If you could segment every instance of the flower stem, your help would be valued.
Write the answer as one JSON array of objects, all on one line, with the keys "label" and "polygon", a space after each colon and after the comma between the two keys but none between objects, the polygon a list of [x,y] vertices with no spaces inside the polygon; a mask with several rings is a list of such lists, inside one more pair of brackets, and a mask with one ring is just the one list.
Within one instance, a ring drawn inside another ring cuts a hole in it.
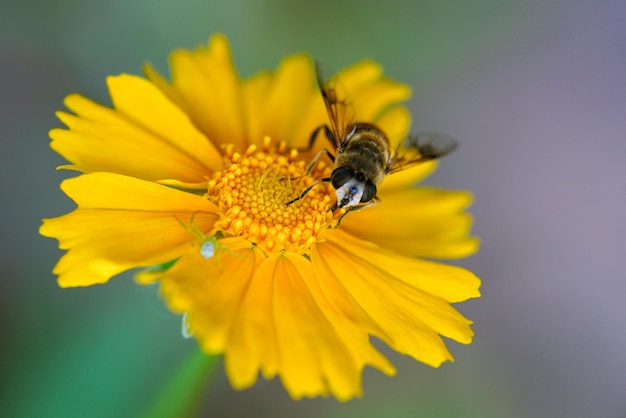
[{"label": "flower stem", "polygon": [[138,416],[143,418],[193,417],[197,411],[206,382],[212,374],[216,367],[220,356],[209,356],[198,349],[188,358],[159,392],[152,403]]}]

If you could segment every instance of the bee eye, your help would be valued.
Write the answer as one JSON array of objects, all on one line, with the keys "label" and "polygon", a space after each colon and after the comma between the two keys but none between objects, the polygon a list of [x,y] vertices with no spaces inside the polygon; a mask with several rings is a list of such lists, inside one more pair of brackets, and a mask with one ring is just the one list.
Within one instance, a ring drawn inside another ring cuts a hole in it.
[{"label": "bee eye", "polygon": [[334,188],[337,189],[341,187],[355,176],[355,173],[351,170],[344,167],[337,167],[331,174],[331,182]]},{"label": "bee eye", "polygon": [[360,201],[363,203],[368,202],[375,198],[377,191],[376,185],[374,185],[371,181],[367,181],[364,185],[364,190]]}]

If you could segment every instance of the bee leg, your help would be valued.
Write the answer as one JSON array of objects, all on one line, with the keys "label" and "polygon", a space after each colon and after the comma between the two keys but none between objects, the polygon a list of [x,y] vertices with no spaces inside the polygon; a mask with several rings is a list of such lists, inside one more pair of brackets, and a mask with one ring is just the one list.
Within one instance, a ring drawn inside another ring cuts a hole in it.
[{"label": "bee leg", "polygon": [[[336,143],[333,135],[331,130],[328,125],[321,125],[312,132],[310,137],[308,146],[303,149],[298,149],[298,151],[303,152],[309,152],[312,150],[319,133],[323,129],[326,136],[334,147]],[[334,155],[327,149],[325,148],[318,152],[312,160],[307,169],[306,173],[309,174],[322,154],[326,154],[334,164],[335,159]]]},{"label": "bee leg", "polygon": [[[362,205],[349,207],[338,219],[335,228],[339,227],[340,224],[342,220],[348,213],[361,210],[362,209],[376,205],[376,204],[380,203],[380,199],[376,196],[374,199]],[[335,204],[332,209],[333,213],[337,208],[338,210],[338,206],[339,205]]]},{"label": "bee leg", "polygon": [[305,189],[304,190],[299,196],[288,202],[287,202],[286,206],[289,206],[295,202],[301,199],[314,187],[318,184],[322,182],[326,182],[330,181],[330,177],[325,177],[327,178],[322,178],[315,181]]},{"label": "bee leg", "polygon": [[300,151],[305,152],[311,151],[318,137],[319,132],[323,129],[327,139],[328,139],[333,147],[337,147],[337,141],[328,125],[324,124],[317,127],[312,133],[309,139],[309,143],[307,147],[303,149],[300,149]]},{"label": "bee leg", "polygon": [[311,162],[307,168],[306,172],[307,176],[312,170],[321,156],[324,154],[326,154],[334,164],[335,158],[331,153],[331,152],[324,148],[317,153],[311,161]]},{"label": "bee leg", "polygon": [[286,180],[293,181],[301,179],[301,178],[305,176],[299,176],[295,177],[283,177],[279,178],[280,181],[284,181]]},{"label": "bee leg", "polygon": [[[324,154],[326,154],[334,164],[334,162],[335,157],[326,149],[322,149],[317,153],[311,161],[307,168],[306,173],[305,175],[309,175],[315,166],[317,162],[321,157]],[[284,177],[279,180],[296,180],[305,176],[299,176],[297,177]]]},{"label": "bee leg", "polygon": [[[305,148],[298,148],[297,150],[300,152],[310,152],[312,149],[320,131],[320,130],[324,129],[326,137],[330,140],[333,145],[335,144],[333,135],[328,125],[321,125],[315,129],[311,135],[308,146]],[[324,148],[317,153],[311,161],[306,170],[306,176],[310,173],[319,159],[323,155],[321,154],[326,154],[334,164],[335,157],[329,150]],[[288,178],[291,180],[295,180],[303,176],[298,177]],[[281,180],[287,180],[286,176],[285,178],[281,178]]]}]

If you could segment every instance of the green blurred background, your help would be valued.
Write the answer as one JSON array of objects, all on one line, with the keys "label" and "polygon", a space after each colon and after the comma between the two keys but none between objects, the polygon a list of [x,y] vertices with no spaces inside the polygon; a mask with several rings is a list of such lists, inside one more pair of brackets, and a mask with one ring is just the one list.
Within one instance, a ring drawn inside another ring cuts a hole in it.
[{"label": "green blurred background", "polygon": [[1,205],[0,360],[1,372],[0,415],[8,417],[133,417],[146,406],[171,374],[195,349],[195,341],[181,338],[180,319],[166,311],[154,287],[137,287],[126,274],[104,286],[59,290],[50,271],[60,254],[54,241],[37,236],[40,218],[64,214],[74,207],[57,186],[70,173],[54,171],[64,161],[48,148],[47,130],[60,125],[54,115],[66,94],[77,92],[108,104],[104,80],[108,74],[137,73],[147,60],[166,73],[168,53],[175,48],[205,44],[210,34],[221,31],[230,38],[237,66],[243,76],[274,67],[286,54],[305,51],[337,68],[367,57],[381,62],[392,77],[413,85],[413,129],[442,131],[460,138],[461,147],[428,182],[445,187],[474,190],[475,233],[484,240],[480,254],[459,262],[483,278],[483,298],[460,305],[460,310],[475,321],[476,340],[470,347],[450,344],[457,361],[435,370],[386,350],[400,372],[393,380],[369,369],[364,373],[364,398],[343,404],[329,398],[291,402],[278,382],[260,381],[252,390],[233,392],[220,368],[204,393],[202,416],[338,417],[626,417],[626,247],[624,243],[626,203],[626,38],[624,1],[393,1],[268,1],[42,0],[0,1],[0,181]]}]

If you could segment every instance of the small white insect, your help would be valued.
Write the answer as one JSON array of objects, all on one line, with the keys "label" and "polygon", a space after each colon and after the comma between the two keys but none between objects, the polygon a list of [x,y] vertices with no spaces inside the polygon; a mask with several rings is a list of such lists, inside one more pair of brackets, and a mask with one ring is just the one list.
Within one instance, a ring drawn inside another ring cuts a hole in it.
[{"label": "small white insect", "polygon": [[225,245],[220,242],[223,237],[219,231],[214,235],[207,235],[195,225],[193,221],[195,214],[195,212],[191,217],[189,224],[186,224],[177,217],[175,217],[179,224],[197,240],[197,245],[199,245],[199,255],[206,260],[215,259],[219,266],[221,266],[221,261],[219,255],[226,253],[234,256],[243,258],[247,260],[247,256],[231,250]]},{"label": "small white insect", "polygon": [[216,249],[220,247],[217,236],[211,236],[205,235],[203,231],[196,226],[193,221],[195,213],[191,217],[191,218],[188,226],[176,217],[176,219],[184,229],[188,232],[200,242],[200,255],[205,259],[210,259],[214,257],[216,252]]}]

